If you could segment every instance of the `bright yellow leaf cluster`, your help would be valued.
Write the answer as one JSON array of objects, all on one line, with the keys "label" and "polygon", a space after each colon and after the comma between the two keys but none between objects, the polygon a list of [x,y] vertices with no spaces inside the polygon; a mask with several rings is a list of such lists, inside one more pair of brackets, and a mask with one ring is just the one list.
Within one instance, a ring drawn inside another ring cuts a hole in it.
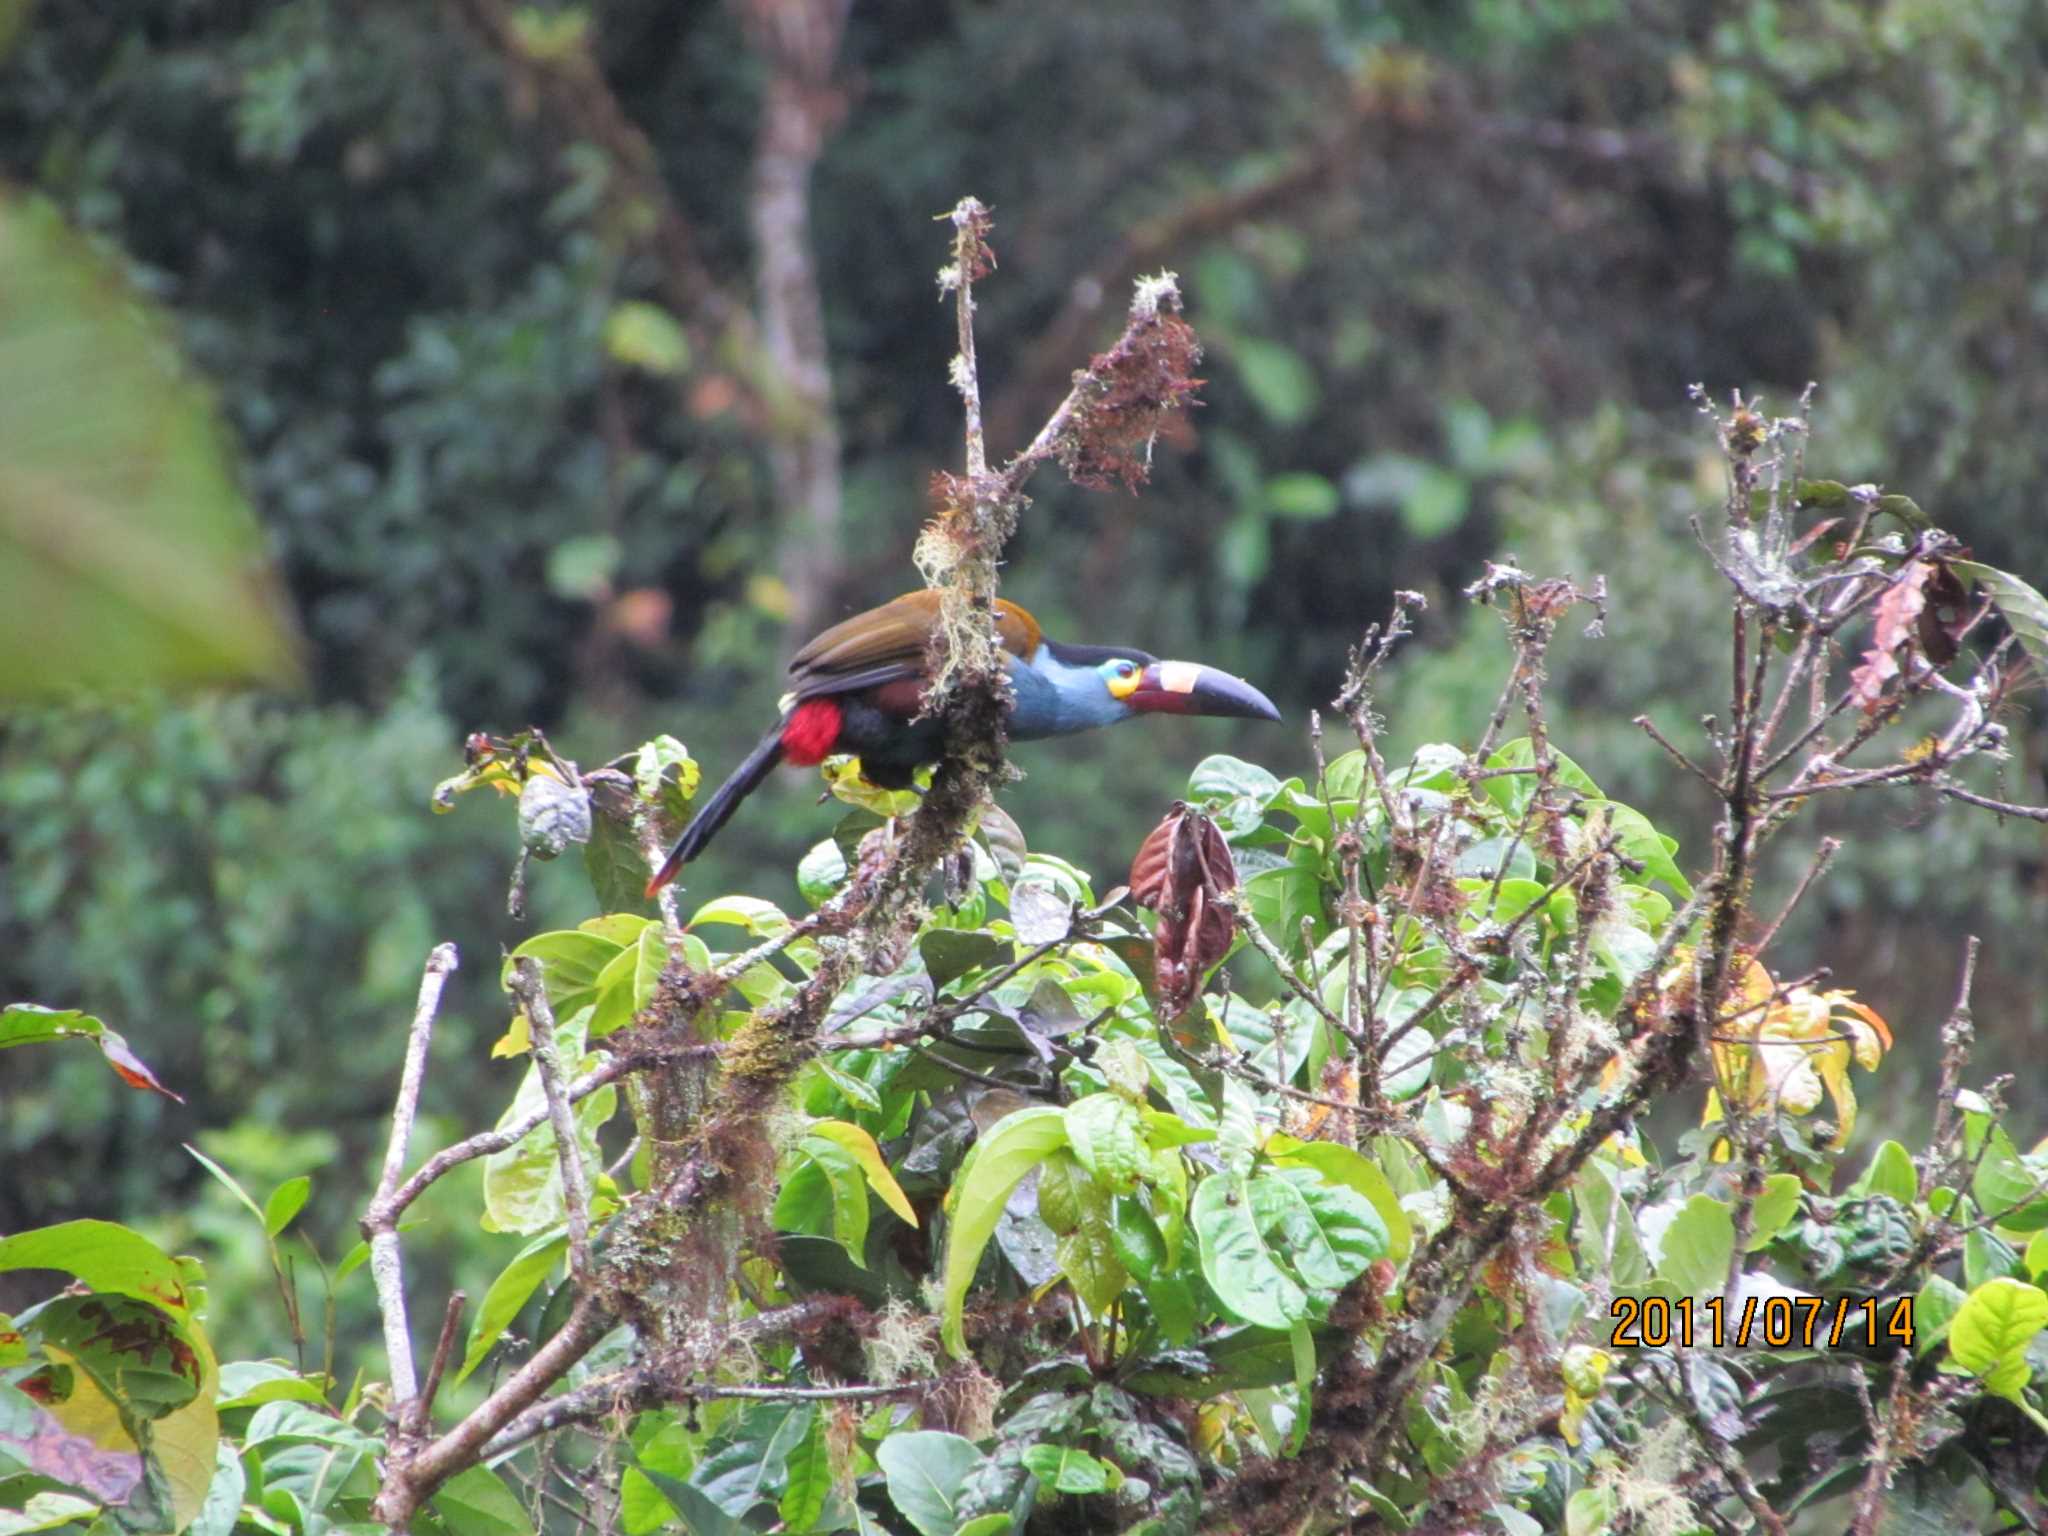
[{"label": "bright yellow leaf cluster", "polygon": [[[1848,1074],[1852,1063],[1873,1072],[1894,1041],[1884,1018],[1845,989],[1819,991],[1803,986],[1782,987],[1757,959],[1746,959],[1712,1043],[1716,1086],[1709,1094],[1701,1124],[1713,1124],[1725,1118],[1724,1104],[1736,1104],[1746,1112],[1811,1112],[1826,1096],[1832,1103],[1838,1123],[1835,1147],[1845,1145],[1856,1121],[1857,1101]],[[1725,1142],[1715,1149],[1717,1159],[1726,1156]]]}]

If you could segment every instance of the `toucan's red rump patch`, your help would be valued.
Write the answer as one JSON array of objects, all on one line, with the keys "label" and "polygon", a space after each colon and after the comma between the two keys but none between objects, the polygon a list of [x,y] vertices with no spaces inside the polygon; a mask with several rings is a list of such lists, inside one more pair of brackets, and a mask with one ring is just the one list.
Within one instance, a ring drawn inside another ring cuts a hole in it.
[{"label": "toucan's red rump patch", "polygon": [[786,762],[801,766],[815,765],[831,754],[838,739],[842,722],[842,708],[834,697],[820,697],[806,700],[798,704],[784,724],[782,735],[783,758]]}]

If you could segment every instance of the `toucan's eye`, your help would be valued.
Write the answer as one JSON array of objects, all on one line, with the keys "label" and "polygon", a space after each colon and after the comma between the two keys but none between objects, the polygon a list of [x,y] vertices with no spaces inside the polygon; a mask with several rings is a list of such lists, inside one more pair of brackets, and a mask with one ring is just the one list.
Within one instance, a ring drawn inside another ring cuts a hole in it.
[{"label": "toucan's eye", "polygon": [[1131,660],[1119,660],[1106,667],[1106,683],[1112,697],[1123,700],[1136,690],[1140,677],[1140,668]]}]

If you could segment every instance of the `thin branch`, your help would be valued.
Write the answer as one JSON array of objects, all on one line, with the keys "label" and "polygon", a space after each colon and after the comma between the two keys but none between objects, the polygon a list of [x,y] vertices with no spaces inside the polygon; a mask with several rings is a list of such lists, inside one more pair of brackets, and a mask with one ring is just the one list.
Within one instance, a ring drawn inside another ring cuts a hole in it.
[{"label": "thin branch", "polygon": [[1798,885],[1779,912],[1752,947],[1752,953],[1761,954],[1766,951],[1786,920],[1811,888],[1826,872],[1842,845],[1841,840],[1833,837],[1823,837],[1817,846],[1814,858],[1809,864]]},{"label": "thin branch", "polygon": [[370,1247],[370,1267],[382,1317],[392,1396],[398,1404],[410,1404],[417,1395],[418,1386],[407,1317],[397,1217],[402,1208],[395,1195],[416,1120],[433,1030],[447,977],[459,967],[456,946],[445,942],[434,949],[426,961],[411,1027],[389,1141],[377,1190],[360,1224]]},{"label": "thin branch", "polygon": [[957,355],[952,376],[962,399],[964,416],[965,466],[968,478],[978,486],[988,471],[975,343],[973,285],[987,256],[984,236],[988,225],[988,210],[973,196],[961,199],[950,216],[955,227],[954,262],[950,269],[956,306]]},{"label": "thin branch", "polygon": [[428,1428],[433,1405],[456,1344],[467,1299],[466,1292],[457,1289],[449,1296],[439,1337],[424,1386],[409,1406],[406,1428],[414,1435],[423,1434]]},{"label": "thin branch", "polygon": [[2048,807],[2030,806],[1998,800],[1971,792],[1958,786],[1944,784],[1936,786],[1942,796],[1993,811],[2000,815],[2048,823]]}]

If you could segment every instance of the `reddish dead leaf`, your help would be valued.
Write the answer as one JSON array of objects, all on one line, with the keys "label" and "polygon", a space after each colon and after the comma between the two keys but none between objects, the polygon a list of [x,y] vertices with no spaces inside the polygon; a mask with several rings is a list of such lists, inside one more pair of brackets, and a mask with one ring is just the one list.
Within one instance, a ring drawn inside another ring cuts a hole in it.
[{"label": "reddish dead leaf", "polygon": [[1920,620],[1927,601],[1926,587],[1935,567],[1925,560],[1910,561],[1877,604],[1874,644],[1865,651],[1863,661],[1851,675],[1851,698],[1868,714],[1877,713],[1886,684],[1902,673],[1895,653],[1916,643]]},{"label": "reddish dead leaf", "polygon": [[1179,801],[1145,840],[1132,864],[1129,883],[1134,899],[1159,913],[1154,936],[1154,973],[1160,999],[1169,1017],[1178,1017],[1194,1003],[1203,974],[1229,951],[1233,938],[1232,914],[1224,899],[1238,886],[1237,874],[1226,840],[1206,815]]},{"label": "reddish dead leaf", "polygon": [[155,1092],[181,1104],[185,1102],[182,1096],[163,1085],[146,1063],[134,1054],[120,1035],[110,1029],[101,1028],[98,1042],[110,1066],[121,1079],[132,1087]]}]

